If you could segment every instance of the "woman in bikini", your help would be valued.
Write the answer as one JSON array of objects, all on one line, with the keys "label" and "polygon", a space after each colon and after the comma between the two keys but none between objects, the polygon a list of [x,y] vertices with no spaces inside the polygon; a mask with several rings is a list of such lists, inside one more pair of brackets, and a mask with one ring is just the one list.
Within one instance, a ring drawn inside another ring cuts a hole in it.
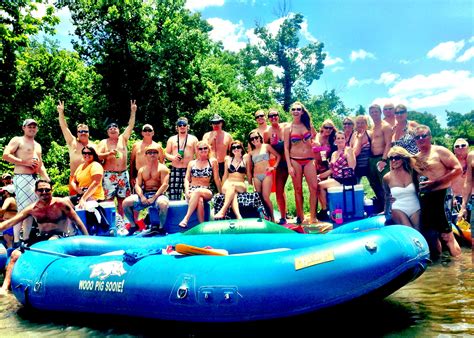
[{"label": "woman in bikini", "polygon": [[337,151],[333,152],[330,160],[329,169],[318,175],[318,185],[319,199],[321,203],[321,210],[318,214],[318,218],[324,221],[328,219],[327,198],[327,189],[331,187],[340,186],[345,183],[345,178],[344,169],[349,168],[355,169],[356,161],[354,153],[351,147],[346,146],[346,142],[345,133],[338,131],[335,137],[335,143],[337,147]]},{"label": "woman in bikini", "polygon": [[[249,134],[248,141],[251,149],[250,154],[253,166],[253,184],[256,192],[261,194],[270,216],[271,221],[274,221],[273,206],[270,197],[273,181],[272,176],[272,172],[278,165],[280,161],[280,156],[271,145],[263,143],[263,136],[257,131],[253,131]],[[275,166],[270,166],[269,162],[271,154],[276,158]]]},{"label": "woman in bikini", "polygon": [[210,188],[211,179],[213,179],[219,193],[221,192],[221,181],[219,175],[218,163],[216,158],[209,159],[209,154],[210,148],[208,143],[204,141],[199,141],[196,145],[196,150],[197,158],[188,163],[184,184],[185,197],[188,202],[188,209],[186,214],[183,219],[179,224],[179,226],[185,228],[191,216],[196,209],[199,222],[203,222],[205,213],[204,202],[211,200],[213,194]]},{"label": "woman in bikini", "polygon": [[405,149],[399,146],[395,146],[390,149],[387,155],[390,162],[390,170],[383,178],[384,187],[386,198],[386,212],[391,206],[391,216],[393,221],[397,224],[407,225],[419,230],[420,226],[420,205],[417,193],[417,189],[413,177],[413,172],[410,165],[411,159],[410,153]]},{"label": "woman in bikini", "polygon": [[315,156],[317,171],[318,174],[325,172],[329,169],[329,162],[331,158],[332,153],[338,148],[334,143],[337,129],[334,123],[331,119],[325,119],[322,124],[319,132],[316,136],[316,140],[315,141],[316,145],[313,149]]},{"label": "woman in bikini", "polygon": [[301,224],[304,219],[304,213],[303,204],[304,200],[303,195],[302,181],[304,176],[308,185],[310,193],[310,222],[314,223],[318,221],[316,216],[317,200],[317,175],[314,160],[313,145],[313,141],[316,135],[315,129],[312,125],[310,116],[303,104],[299,102],[295,102],[291,108],[291,112],[293,119],[292,123],[285,128],[284,135],[285,155],[288,165],[288,171],[292,179],[295,196],[297,219],[296,223]]},{"label": "woman in bikini", "polygon": [[248,181],[250,181],[251,175],[250,155],[246,154],[243,145],[240,141],[232,141],[230,148],[230,156],[226,157],[225,164],[225,169],[223,179],[222,191],[225,195],[224,200],[224,204],[219,212],[214,215],[214,219],[223,219],[226,215],[228,209],[231,205],[234,213],[237,219],[241,219],[242,217],[240,213],[237,198],[237,193],[242,193],[247,191],[247,185],[245,181],[246,177]]},{"label": "woman in bikini", "polygon": [[264,136],[264,142],[271,145],[280,155],[280,161],[275,171],[276,176],[275,179],[275,190],[276,200],[281,217],[278,223],[281,224],[286,224],[286,219],[287,209],[285,187],[288,177],[288,168],[284,153],[283,131],[287,123],[285,122],[280,123],[280,116],[278,110],[274,109],[270,109],[268,113],[268,119],[271,123]]}]

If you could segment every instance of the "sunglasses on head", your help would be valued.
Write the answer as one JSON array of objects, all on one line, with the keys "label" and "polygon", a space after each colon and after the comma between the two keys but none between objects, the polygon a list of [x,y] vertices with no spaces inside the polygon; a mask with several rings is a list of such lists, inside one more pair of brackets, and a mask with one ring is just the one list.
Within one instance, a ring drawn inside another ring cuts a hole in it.
[{"label": "sunglasses on head", "polygon": [[400,110],[402,111],[397,111],[396,110],[395,115],[401,115],[406,113],[408,111],[404,110]]},{"label": "sunglasses on head", "polygon": [[78,130],[77,132],[81,134],[85,134],[89,133],[89,130]]},{"label": "sunglasses on head", "polygon": [[145,132],[153,132],[153,130],[149,128],[146,128],[141,131]]},{"label": "sunglasses on head", "polygon": [[392,156],[388,158],[390,161],[397,161],[402,159],[404,157],[400,156],[396,155],[397,156]]},{"label": "sunglasses on head", "polygon": [[467,144],[457,144],[459,145],[455,145],[454,148],[459,149],[459,148],[463,148],[467,147]]},{"label": "sunglasses on head", "polygon": [[417,140],[425,139],[431,135],[428,133],[425,134],[422,134],[414,136],[414,139]]},{"label": "sunglasses on head", "polygon": [[39,188],[35,191],[42,193],[47,193],[51,192],[52,189],[50,188]]},{"label": "sunglasses on head", "polygon": [[238,149],[242,149],[242,146],[238,145],[235,145],[231,146],[232,151],[233,150]]},{"label": "sunglasses on head", "polygon": [[279,116],[279,114],[270,114],[269,113],[268,118],[275,118]]},{"label": "sunglasses on head", "polygon": [[256,115],[255,118],[256,119],[260,118],[264,118],[266,116],[263,114],[258,114],[260,115]]},{"label": "sunglasses on head", "polygon": [[323,126],[323,128],[329,130],[331,130],[335,127],[329,126]]},{"label": "sunglasses on head", "polygon": [[302,111],[302,108],[300,107],[294,107],[296,108],[291,108],[291,111]]},{"label": "sunglasses on head", "polygon": [[208,150],[208,147],[198,147],[198,150],[201,151]]},{"label": "sunglasses on head", "polygon": [[259,139],[261,138],[258,136],[252,136],[254,137],[250,137],[249,140],[252,141]]}]

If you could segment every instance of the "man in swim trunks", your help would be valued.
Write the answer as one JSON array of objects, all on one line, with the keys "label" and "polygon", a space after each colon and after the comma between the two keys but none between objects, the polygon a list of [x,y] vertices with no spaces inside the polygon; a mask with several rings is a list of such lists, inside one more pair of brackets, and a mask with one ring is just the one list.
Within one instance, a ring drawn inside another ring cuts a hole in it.
[{"label": "man in swim trunks", "polygon": [[387,154],[391,147],[392,129],[388,123],[382,120],[382,112],[380,106],[376,104],[374,104],[369,107],[369,114],[374,124],[373,129],[369,133],[371,137],[371,154],[369,160],[369,168],[368,177],[371,187],[375,194],[376,198],[374,205],[376,214],[383,211],[385,203],[384,192],[382,181],[383,177],[389,170],[389,166],[387,160]]},{"label": "man in swim trunks", "polygon": [[396,123],[395,112],[395,108],[393,104],[394,103],[386,103],[383,107],[383,112],[384,118],[383,120],[387,123],[388,123],[391,128],[393,128],[394,127]]},{"label": "man in swim trunks", "polygon": [[104,170],[103,185],[106,200],[113,201],[116,196],[117,200],[117,211],[119,215],[123,217],[124,213],[122,205],[124,198],[130,195],[130,186],[127,168],[127,142],[130,137],[134,127],[137,107],[135,100],[130,100],[130,106],[131,112],[128,125],[124,132],[120,134],[119,126],[115,123],[110,123],[107,127],[108,138],[101,140],[97,148],[100,158],[106,161],[103,165]]},{"label": "man in swim trunks", "polygon": [[224,174],[225,166],[225,159],[230,149],[230,144],[234,141],[231,135],[223,130],[224,120],[220,115],[214,114],[213,118],[210,121],[212,125],[213,131],[205,133],[202,140],[206,142],[210,145],[211,149],[210,156],[216,158],[218,162],[219,170],[219,176],[221,180]]},{"label": "man in swim trunks", "polygon": [[[152,206],[159,210],[160,225],[155,229],[159,232],[163,232],[166,220],[169,203],[169,199],[165,194],[168,188],[169,176],[170,170],[158,160],[163,157],[163,149],[158,145],[151,144],[145,148],[146,164],[139,169],[135,186],[135,193],[124,200],[123,205],[124,211],[131,225],[129,236],[138,230],[134,217],[133,211],[139,211]],[[150,230],[155,230],[153,224]]]},{"label": "man in swim trunks", "polygon": [[[24,134],[23,136],[13,137],[4,150],[2,159],[13,164],[14,164],[14,176],[13,183],[15,188],[17,207],[19,212],[38,199],[35,193],[35,183],[39,175],[49,181],[49,177],[44,166],[42,159],[42,149],[40,144],[34,139],[38,131],[38,123],[33,119],[26,119],[23,123],[22,127]],[[23,239],[28,240],[33,221],[30,216],[23,221]],[[14,226],[14,246],[18,246],[20,239],[21,225]]]},{"label": "man in swim trunks", "polygon": [[[77,124],[77,133],[75,137],[68,127],[67,123],[65,119],[64,110],[64,101],[60,101],[57,107],[57,111],[59,116],[59,124],[68,148],[70,164],[70,182],[78,166],[83,162],[82,151],[85,146],[93,147],[95,149],[96,145],[90,141],[89,137],[90,135],[88,126],[84,124]],[[76,192],[69,182],[69,193],[71,196],[77,194],[77,190]]]},{"label": "man in swim trunks", "polygon": [[[472,183],[473,179],[474,155],[474,151],[469,151],[467,158],[466,177],[463,189],[462,202],[461,208],[458,217],[459,219],[467,217],[467,204],[470,199],[472,199],[472,190],[474,187]],[[474,222],[474,212],[471,211],[471,220],[470,218],[471,229]]]},{"label": "man in swim trunks", "polygon": [[[7,229],[31,216],[35,219],[38,225],[38,233],[30,235],[29,239],[25,243],[29,246],[41,241],[56,239],[73,235],[70,231],[71,221],[74,222],[79,229],[84,235],[88,235],[87,229],[75,211],[69,199],[54,197],[52,195],[52,183],[45,180],[38,180],[35,184],[35,192],[38,200],[17,213],[18,214],[0,224],[0,231]],[[12,270],[15,263],[21,255],[21,251],[18,249],[12,252],[9,263],[6,268],[4,282],[0,290],[0,295],[5,294],[10,287]]]},{"label": "man in swim trunks", "polygon": [[188,163],[194,158],[196,145],[198,141],[197,137],[189,134],[189,126],[188,119],[184,117],[179,117],[176,123],[176,127],[177,135],[171,136],[167,142],[165,155],[167,160],[172,162],[171,163],[169,185],[168,192],[170,200],[182,200],[184,189],[184,180]]},{"label": "man in swim trunks", "polygon": [[419,125],[415,130],[415,140],[419,151],[415,156],[415,160],[414,168],[417,172],[419,176],[424,176],[428,179],[419,183],[421,212],[421,231],[429,245],[431,257],[437,259],[442,252],[442,246],[441,242],[446,245],[452,257],[461,255],[461,250],[457,242],[454,237],[451,226],[446,217],[444,205],[446,193],[452,182],[462,172],[461,165],[452,152],[445,147],[431,144],[431,132],[429,127],[424,125]]},{"label": "man in swim trunks", "polygon": [[[153,142],[154,130],[153,126],[149,124],[142,125],[142,132],[141,132],[143,139],[135,142],[132,147],[130,158],[130,163],[129,167],[130,175],[130,185],[133,190],[136,182],[138,171],[142,166],[146,165],[146,159],[145,150],[148,146],[153,145],[158,147],[158,143],[154,141]],[[164,158],[158,158],[159,161],[163,163]]]}]

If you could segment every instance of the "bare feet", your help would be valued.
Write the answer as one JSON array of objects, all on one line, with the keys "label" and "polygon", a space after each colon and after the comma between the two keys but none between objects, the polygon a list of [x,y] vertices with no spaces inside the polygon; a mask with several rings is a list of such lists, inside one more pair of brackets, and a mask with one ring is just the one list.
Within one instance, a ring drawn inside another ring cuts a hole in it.
[{"label": "bare feet", "polygon": [[221,219],[225,218],[225,215],[223,213],[219,212],[218,213],[214,215],[214,219]]},{"label": "bare feet", "polygon": [[7,290],[3,288],[0,288],[0,297],[5,296],[7,296],[10,292]]},{"label": "bare feet", "polygon": [[187,221],[183,221],[185,220],[182,221],[178,224],[180,227],[185,228],[187,227]]}]

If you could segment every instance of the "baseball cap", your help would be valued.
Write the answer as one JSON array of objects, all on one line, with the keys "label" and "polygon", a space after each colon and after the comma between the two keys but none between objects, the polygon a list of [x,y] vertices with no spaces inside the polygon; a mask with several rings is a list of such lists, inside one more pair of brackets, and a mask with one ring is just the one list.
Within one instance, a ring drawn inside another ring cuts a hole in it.
[{"label": "baseball cap", "polygon": [[27,126],[31,124],[35,124],[38,125],[37,121],[33,119],[25,119],[22,125],[23,127]]},{"label": "baseball cap", "polygon": [[178,119],[176,123],[176,125],[187,125],[188,123],[188,119],[185,117],[182,117],[178,118]]},{"label": "baseball cap", "polygon": [[12,178],[12,175],[9,173],[6,173],[2,174],[2,179]]},{"label": "baseball cap", "polygon": [[15,192],[14,185],[12,184],[10,184],[1,188],[3,189],[1,190],[9,192],[11,194],[13,194]]},{"label": "baseball cap", "polygon": [[118,128],[119,128],[118,124],[114,122],[110,123],[109,123],[106,128],[107,130],[113,127]]},{"label": "baseball cap", "polygon": [[215,113],[210,121],[211,122],[223,122],[224,120],[220,115],[216,114]]}]

